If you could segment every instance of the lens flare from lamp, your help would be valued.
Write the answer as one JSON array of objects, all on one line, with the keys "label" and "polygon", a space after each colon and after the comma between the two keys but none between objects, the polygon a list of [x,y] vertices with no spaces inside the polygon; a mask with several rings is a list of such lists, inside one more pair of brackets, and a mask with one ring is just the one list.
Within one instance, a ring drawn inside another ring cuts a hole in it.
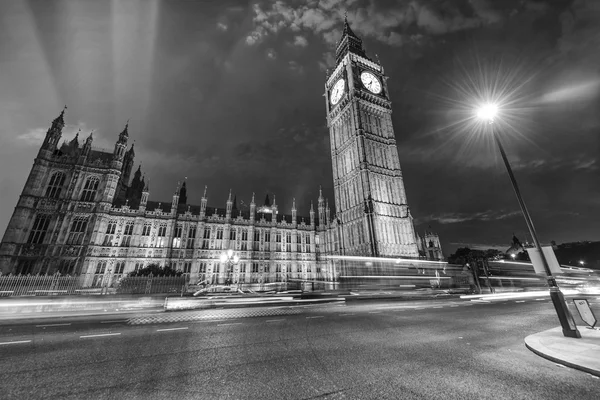
[{"label": "lens flare from lamp", "polygon": [[498,111],[498,107],[494,104],[489,103],[482,106],[477,110],[477,117],[482,120],[487,121],[493,121]]},{"label": "lens flare from lamp", "polygon": [[231,249],[230,248],[227,252],[227,255],[230,259],[233,255],[233,250]]},{"label": "lens flare from lamp", "polygon": [[228,254],[222,253],[220,257],[220,261],[222,262],[226,262],[228,258],[227,255]]},{"label": "lens flare from lamp", "polygon": [[236,254],[233,258],[233,261],[236,265],[239,261],[239,256],[237,255]]}]

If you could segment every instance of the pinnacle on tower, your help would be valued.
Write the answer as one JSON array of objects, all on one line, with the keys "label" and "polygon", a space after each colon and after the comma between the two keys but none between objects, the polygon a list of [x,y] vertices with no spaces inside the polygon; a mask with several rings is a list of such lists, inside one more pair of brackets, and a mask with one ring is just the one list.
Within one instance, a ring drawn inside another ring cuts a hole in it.
[{"label": "pinnacle on tower", "polygon": [[60,127],[61,129],[64,125],[64,118],[65,110],[67,109],[67,105],[65,105],[62,111],[58,117],[54,119],[53,123],[52,124],[52,128],[54,128],[58,127],[59,123],[61,125]]},{"label": "pinnacle on tower", "polygon": [[270,207],[271,204],[270,201],[268,193],[267,193],[264,204],[264,206]]},{"label": "pinnacle on tower", "polygon": [[255,205],[255,193],[253,192],[252,194],[251,205]]},{"label": "pinnacle on tower", "polygon": [[203,198],[204,199],[208,198],[206,197],[207,195],[207,185],[205,185],[205,187],[203,195],[202,199]]},{"label": "pinnacle on tower", "polygon": [[118,142],[121,143],[126,143],[129,137],[128,130],[129,119],[128,119],[124,129],[119,135],[119,139]]},{"label": "pinnacle on tower", "polygon": [[293,198],[292,211],[296,211],[296,207],[295,198]]},{"label": "pinnacle on tower", "polygon": [[351,29],[346,16],[344,20],[344,25],[342,35],[340,40],[337,45],[336,52],[336,64],[339,64],[342,59],[344,58],[347,53],[351,52],[358,55],[363,57],[368,58],[362,46],[362,41]]},{"label": "pinnacle on tower", "polygon": [[229,203],[232,202],[231,195],[232,197],[232,189],[230,189],[230,190],[227,202]]}]

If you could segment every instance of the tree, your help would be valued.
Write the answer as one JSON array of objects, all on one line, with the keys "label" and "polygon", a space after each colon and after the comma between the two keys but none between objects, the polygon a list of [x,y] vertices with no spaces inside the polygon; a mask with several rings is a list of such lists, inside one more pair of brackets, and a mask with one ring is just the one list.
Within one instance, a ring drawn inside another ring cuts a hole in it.
[{"label": "tree", "polygon": [[144,276],[163,277],[169,277],[171,276],[178,277],[182,275],[182,271],[175,270],[170,266],[161,267],[159,264],[153,263],[145,267],[132,272],[127,275],[130,277],[140,277]]}]

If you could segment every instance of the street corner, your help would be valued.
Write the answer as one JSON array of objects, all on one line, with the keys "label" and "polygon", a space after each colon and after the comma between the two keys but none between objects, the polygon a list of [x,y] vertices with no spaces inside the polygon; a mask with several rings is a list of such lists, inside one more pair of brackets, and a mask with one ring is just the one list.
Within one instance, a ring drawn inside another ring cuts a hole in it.
[{"label": "street corner", "polygon": [[570,338],[563,335],[561,327],[551,329],[527,336],[525,339],[525,344],[527,348],[536,354],[553,362],[586,372],[596,376],[600,377],[600,330],[597,328],[591,328],[583,326],[577,326],[582,338]]}]

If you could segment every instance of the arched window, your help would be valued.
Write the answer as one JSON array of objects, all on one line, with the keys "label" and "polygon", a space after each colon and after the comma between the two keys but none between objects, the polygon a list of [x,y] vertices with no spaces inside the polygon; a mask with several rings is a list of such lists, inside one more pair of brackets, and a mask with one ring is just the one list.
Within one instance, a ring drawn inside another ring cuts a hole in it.
[{"label": "arched window", "polygon": [[65,181],[65,174],[61,172],[56,172],[51,176],[46,192],[46,197],[52,198],[54,199],[59,198],[61,191]]},{"label": "arched window", "polygon": [[88,217],[75,217],[72,223],[68,238],[67,239],[67,244],[71,244],[78,245],[82,244],[85,236],[88,221]]},{"label": "arched window", "polygon": [[32,227],[30,233],[27,243],[30,244],[41,244],[43,241],[49,226],[49,223],[52,216],[44,214],[38,214],[36,218]]},{"label": "arched window", "polygon": [[91,177],[87,179],[87,180],[84,187],[81,198],[81,201],[89,202],[93,202],[95,200],[96,194],[99,184],[99,179],[96,177]]}]

